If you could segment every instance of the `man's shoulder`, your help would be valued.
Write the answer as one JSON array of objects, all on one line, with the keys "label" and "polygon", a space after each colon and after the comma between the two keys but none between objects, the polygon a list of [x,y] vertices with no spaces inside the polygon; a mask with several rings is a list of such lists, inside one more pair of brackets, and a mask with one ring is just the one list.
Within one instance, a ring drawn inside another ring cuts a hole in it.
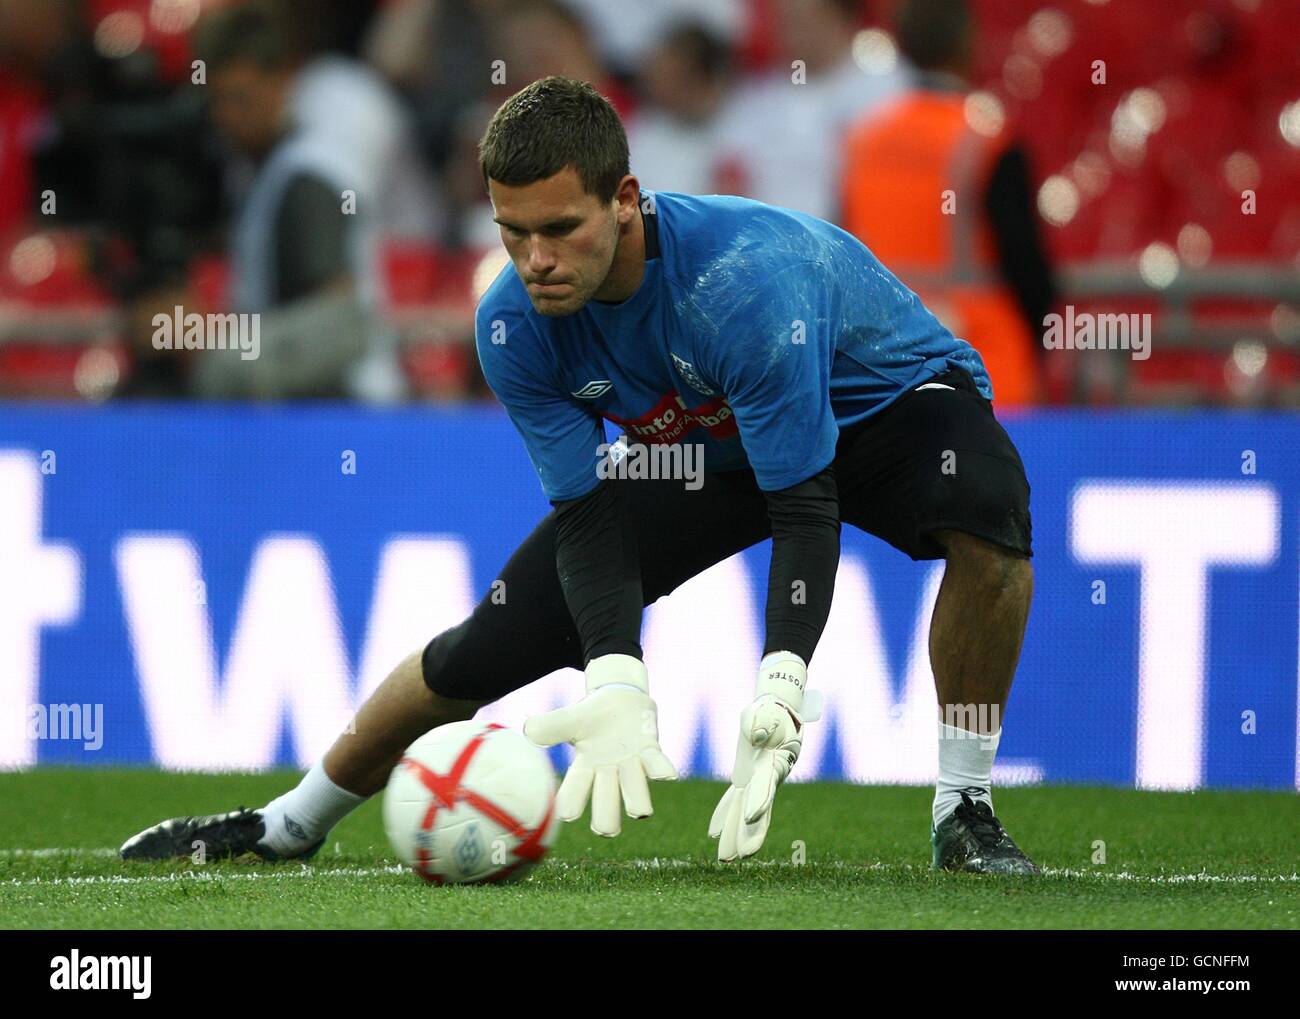
[{"label": "man's shoulder", "polygon": [[508,332],[523,328],[531,332],[535,331],[531,323],[532,309],[527,293],[512,264],[507,260],[480,298],[475,311],[476,336],[481,347],[486,334],[504,329]]},{"label": "man's shoulder", "polygon": [[669,224],[678,232],[694,229],[710,231],[720,225],[739,229],[754,222],[764,221],[780,223],[791,219],[790,226],[805,225],[802,221],[821,222],[811,216],[754,199],[735,195],[707,194],[691,194],[663,191],[646,191],[642,199],[651,207],[664,213]]},{"label": "man's shoulder", "polygon": [[735,196],[699,196],[665,193],[655,196],[671,241],[665,249],[665,274],[671,284],[710,317],[731,311],[746,297],[772,284],[773,277],[790,278],[792,268],[823,265],[828,269],[846,259],[863,256],[866,251],[857,240],[831,224],[801,212]]},{"label": "man's shoulder", "polygon": [[660,209],[675,249],[686,255],[693,253],[713,254],[721,251],[745,262],[767,257],[776,262],[797,262],[819,252],[829,239],[847,235],[833,224],[798,210],[772,205],[753,199],[729,195],[692,195],[664,192],[652,192],[649,199]]},{"label": "man's shoulder", "polygon": [[512,264],[507,262],[480,298],[475,313],[475,345],[480,365],[491,385],[494,378],[512,375],[527,365],[534,370],[547,358],[540,346],[543,331],[538,328],[534,311],[525,289]]}]

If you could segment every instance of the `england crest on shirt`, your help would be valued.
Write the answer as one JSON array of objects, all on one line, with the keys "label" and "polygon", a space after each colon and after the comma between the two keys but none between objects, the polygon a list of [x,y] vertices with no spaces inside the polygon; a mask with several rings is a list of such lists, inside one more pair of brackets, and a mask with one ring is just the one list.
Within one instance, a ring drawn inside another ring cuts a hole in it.
[{"label": "england crest on shirt", "polygon": [[721,395],[706,383],[692,364],[684,360],[675,354],[670,354],[680,375],[692,388],[703,395],[716,396]]}]

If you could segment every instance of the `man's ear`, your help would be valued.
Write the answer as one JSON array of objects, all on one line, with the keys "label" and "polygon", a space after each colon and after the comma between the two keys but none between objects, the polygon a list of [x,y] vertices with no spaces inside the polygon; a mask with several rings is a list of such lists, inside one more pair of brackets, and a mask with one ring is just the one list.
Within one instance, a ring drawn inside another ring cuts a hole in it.
[{"label": "man's ear", "polygon": [[632,221],[636,213],[640,195],[639,181],[634,175],[628,174],[622,178],[615,196],[618,202],[618,217],[620,224],[625,225]]}]

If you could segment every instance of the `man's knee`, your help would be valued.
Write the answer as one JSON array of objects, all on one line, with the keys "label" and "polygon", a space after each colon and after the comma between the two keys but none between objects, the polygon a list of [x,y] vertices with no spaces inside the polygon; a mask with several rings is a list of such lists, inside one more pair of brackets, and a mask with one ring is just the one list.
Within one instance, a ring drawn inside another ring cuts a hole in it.
[{"label": "man's knee", "polygon": [[447,688],[447,681],[455,672],[455,665],[458,651],[464,639],[471,620],[467,619],[460,624],[442,632],[430,640],[425,647],[421,656],[422,675],[425,684],[435,695],[444,696],[442,691]]},{"label": "man's knee", "polygon": [[974,535],[949,529],[934,532],[932,536],[943,547],[949,567],[959,570],[963,575],[978,578],[997,592],[1027,593],[1032,590],[1033,572],[1031,560],[1018,552]]},{"label": "man's knee", "polygon": [[582,668],[582,652],[579,638],[572,628],[549,627],[541,630],[505,626],[484,615],[493,611],[491,606],[481,604],[466,620],[434,637],[425,648],[421,657],[422,673],[425,684],[440,697],[490,703],[560,668]]}]

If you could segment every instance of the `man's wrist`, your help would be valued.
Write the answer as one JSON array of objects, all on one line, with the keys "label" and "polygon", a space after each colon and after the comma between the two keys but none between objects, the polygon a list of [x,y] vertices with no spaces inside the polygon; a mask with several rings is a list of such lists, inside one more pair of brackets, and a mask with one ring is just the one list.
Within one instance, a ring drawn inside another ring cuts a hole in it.
[{"label": "man's wrist", "polygon": [[588,694],[601,687],[614,685],[634,688],[648,695],[648,672],[643,662],[634,656],[614,653],[599,656],[590,660],[585,668],[586,687]]},{"label": "man's wrist", "polygon": [[756,691],[756,697],[770,694],[798,709],[802,705],[803,694],[807,684],[807,666],[801,656],[788,650],[770,652],[760,661]]}]

